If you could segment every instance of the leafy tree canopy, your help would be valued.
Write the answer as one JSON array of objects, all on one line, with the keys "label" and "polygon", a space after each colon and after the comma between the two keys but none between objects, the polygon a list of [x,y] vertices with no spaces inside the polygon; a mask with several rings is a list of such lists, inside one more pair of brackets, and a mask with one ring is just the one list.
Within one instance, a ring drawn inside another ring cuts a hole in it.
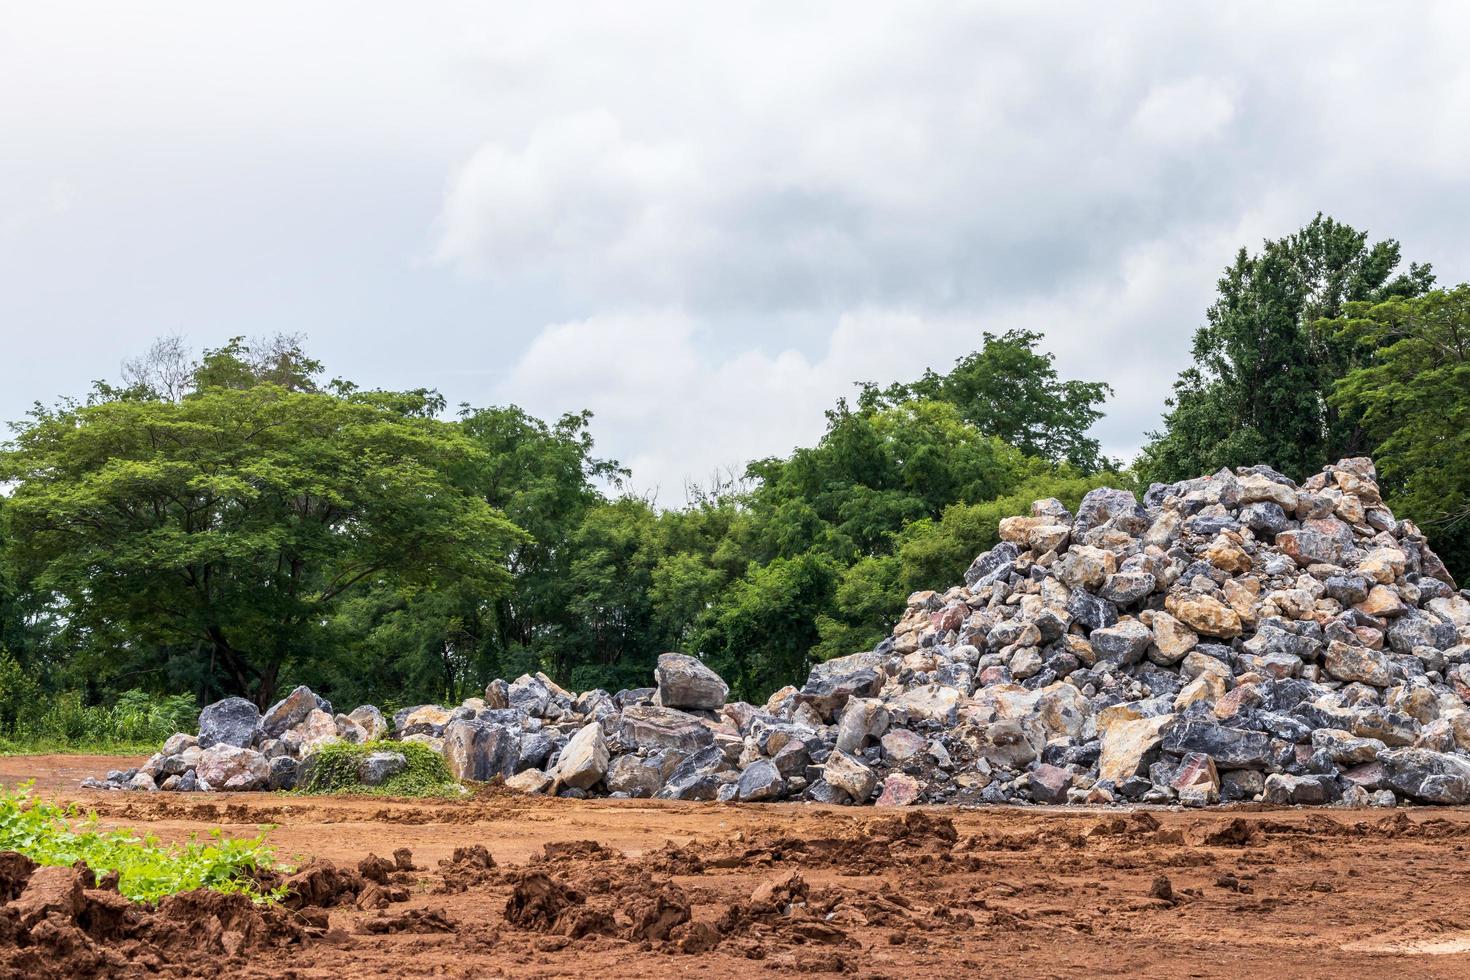
[{"label": "leafy tree canopy", "polygon": [[1012,330],[1000,335],[984,332],[982,348],[959,359],[952,370],[943,376],[931,370],[913,384],[891,386],[881,392],[871,385],[864,387],[864,398],[870,403],[882,400],[892,403],[915,399],[947,402],[957,408],[961,419],[1027,455],[1070,465],[1088,473],[1103,467],[1098,440],[1087,435],[1093,424],[1103,416],[1099,407],[1113,392],[1107,383],[1059,379],[1052,354],[1036,350],[1043,336],[1030,330]]},{"label": "leafy tree canopy", "polygon": [[402,398],[330,394],[253,378],[255,369],[236,353],[208,352],[191,391],[175,403],[136,391],[36,413],[18,430],[13,448],[0,459],[0,477],[18,484],[6,507],[18,564],[65,612],[68,628],[91,654],[112,666],[157,650],[190,650],[205,685],[249,695],[264,704],[273,698],[282,666],[319,655],[324,624],[347,596],[375,582],[398,581],[430,585],[466,581],[494,595],[510,585],[503,558],[524,535],[468,487],[482,454],[457,427],[403,409]]},{"label": "leafy tree canopy", "polygon": [[1296,234],[1265,243],[1257,255],[1241,249],[1218,283],[1218,296],[1193,340],[1194,366],[1184,371],[1176,382],[1163,432],[1153,433],[1138,463],[1147,479],[1169,481],[1188,478],[1226,466],[1266,463],[1301,476],[1338,457],[1363,452],[1364,438],[1353,411],[1328,400],[1335,382],[1356,363],[1357,349],[1312,326],[1318,319],[1338,317],[1346,304],[1420,295],[1434,283],[1429,265],[1412,264],[1400,273],[1400,246],[1393,239],[1370,244],[1367,234],[1320,214]]},{"label": "leafy tree canopy", "polygon": [[1432,535],[1437,550],[1452,568],[1470,568],[1470,284],[1436,291],[1415,298],[1395,297],[1380,303],[1348,303],[1343,316],[1318,324],[1322,332],[1356,349],[1359,363],[1336,383],[1332,396],[1333,405],[1357,418],[1372,444],[1383,487],[1401,516],[1411,517]]}]

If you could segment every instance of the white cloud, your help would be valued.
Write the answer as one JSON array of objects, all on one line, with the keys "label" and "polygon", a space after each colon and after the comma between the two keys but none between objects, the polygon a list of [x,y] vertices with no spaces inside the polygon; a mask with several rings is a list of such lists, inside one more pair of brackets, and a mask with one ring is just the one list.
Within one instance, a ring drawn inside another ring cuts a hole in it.
[{"label": "white cloud", "polygon": [[1136,110],[1131,126],[1148,142],[1164,147],[1179,146],[1189,147],[1221,138],[1236,115],[1235,97],[1232,93],[1233,85],[1221,79],[1196,77],[1174,81],[1151,90]]},{"label": "white cloud", "polygon": [[546,415],[592,406],[599,442],[677,500],[681,480],[813,440],[827,408],[856,381],[906,379],[974,349],[983,330],[1039,329],[1066,376],[1107,379],[1118,391],[1097,431],[1109,452],[1130,453],[1157,417],[1221,269],[1238,246],[1292,231],[1319,210],[1404,244],[1406,258],[1434,261],[1443,282],[1466,278],[1469,60],[1462,55],[1470,8],[1453,0],[1419,4],[1411,17],[1343,3],[901,5],[843,2],[700,5],[658,0],[621,4],[448,2],[421,11],[365,0],[242,9],[165,0],[142,11],[60,0],[16,7],[0,32],[0,130],[20,152],[0,156],[0,405],[4,419],[109,373],[159,333],[183,329],[201,344],[269,329],[304,330],[328,366],[372,386],[440,385],[452,402],[513,398]]},{"label": "white cloud", "polygon": [[497,394],[539,414],[553,415],[574,404],[595,412],[595,430],[602,438],[601,448],[632,468],[634,488],[657,492],[663,504],[680,504],[687,481],[704,482],[715,470],[742,469],[746,461],[814,443],[824,429],[824,413],[841,396],[852,394],[854,380],[886,381],[917,374],[926,366],[932,327],[915,314],[890,311],[846,313],[836,323],[825,352],[813,359],[789,347],[772,353],[750,348],[721,358],[702,351],[693,317],[668,310],[596,317],[546,327],[515,366]]}]

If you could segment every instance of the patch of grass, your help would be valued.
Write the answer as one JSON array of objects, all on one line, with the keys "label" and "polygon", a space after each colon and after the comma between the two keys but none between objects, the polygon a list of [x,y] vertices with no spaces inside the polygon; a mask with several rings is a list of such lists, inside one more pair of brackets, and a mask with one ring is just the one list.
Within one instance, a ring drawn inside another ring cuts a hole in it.
[{"label": "patch of grass", "polygon": [[82,860],[98,874],[113,870],[119,871],[119,891],[131,900],[154,901],[168,895],[199,888],[247,894],[260,903],[280,899],[280,892],[263,890],[256,881],[256,873],[276,869],[274,855],[262,836],[248,839],[227,838],[219,828],[211,832],[207,842],[193,838],[182,844],[164,844],[151,836],[137,837],[127,831],[98,830],[96,813],[83,813],[73,805],[63,807],[33,796],[29,783],[13,791],[0,787],[0,849],[20,852],[39,864],[67,866]]},{"label": "patch of grass", "polygon": [[198,708],[192,695],[155,696],[136,690],[121,693],[112,705],[86,704],[80,692],[68,691],[52,696],[44,695],[10,658],[0,655],[0,755],[64,752],[108,754],[152,754],[172,733],[195,730]]},{"label": "patch of grass", "polygon": [[158,751],[161,742],[122,743],[109,741],[91,741],[78,743],[48,739],[27,738],[18,740],[13,738],[0,738],[0,756],[35,755],[89,755],[112,756],[148,756]]},{"label": "patch of grass", "polygon": [[[342,794],[418,797],[458,797],[464,790],[452,776],[442,756],[427,746],[412,742],[378,741],[360,744],[339,741],[326,744],[303,763],[304,776],[298,783],[297,792],[309,795]],[[405,769],[376,786],[366,785],[359,780],[359,765],[366,756],[376,751],[395,752],[404,756],[407,764]]]}]

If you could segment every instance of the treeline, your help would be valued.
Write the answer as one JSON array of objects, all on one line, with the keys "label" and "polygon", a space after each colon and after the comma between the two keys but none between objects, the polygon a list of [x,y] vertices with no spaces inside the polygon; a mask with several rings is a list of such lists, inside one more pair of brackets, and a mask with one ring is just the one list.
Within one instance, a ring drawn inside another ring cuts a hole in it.
[{"label": "treeline", "polygon": [[1403,265],[1399,248],[1320,216],[1296,234],[1241,253],[1226,271],[1160,430],[1128,467],[1104,458],[1089,432],[1111,391],[1100,382],[1060,378],[1037,333],[984,334],[980,347],[948,370],[884,388],[866,385],[830,410],[818,445],[750,464],[737,480],[691,490],[685,506],[661,509],[622,490],[627,471],[596,453],[587,412],[542,421],[513,406],[449,410],[436,391],[371,391],[325,375],[295,337],[233,342],[195,355],[176,340],[163,341],[83,399],[35,409],[0,455],[0,718],[8,728],[61,691],[105,707],[126,691],[187,692],[201,702],[239,692],[265,705],[291,684],[307,683],[342,703],[456,701],[491,679],[540,668],[571,688],[644,686],[660,651],[698,652],[749,699],[803,678],[811,662],[869,647],[884,634],[912,590],[956,582],[974,555],[994,544],[996,521],[1047,495],[1073,506],[1094,485],[1142,486],[1261,461],[1300,477],[1343,455],[1374,454],[1398,512],[1422,523],[1454,570],[1470,569],[1470,287],[1437,291],[1428,265]]}]

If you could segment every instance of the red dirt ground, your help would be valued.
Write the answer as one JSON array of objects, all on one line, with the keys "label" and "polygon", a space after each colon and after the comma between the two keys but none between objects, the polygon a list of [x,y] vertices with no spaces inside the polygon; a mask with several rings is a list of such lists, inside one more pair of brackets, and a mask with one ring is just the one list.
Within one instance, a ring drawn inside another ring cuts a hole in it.
[{"label": "red dirt ground", "polygon": [[383,873],[406,900],[363,911],[351,904],[291,913],[310,926],[304,939],[218,958],[164,959],[152,974],[289,978],[565,976],[685,977],[832,973],[901,978],[976,976],[1470,977],[1470,811],[1458,809],[1161,811],[914,808],[906,811],[789,805],[731,805],[529,798],[490,791],[456,802],[291,797],[261,794],[153,795],[82,792],[78,780],[130,762],[106,757],[34,756],[0,758],[0,784],[34,779],[41,795],[93,807],[105,822],[176,840],[220,826],[236,836],[267,832],[281,857],[296,863],[323,858],[352,869],[365,857],[409,848],[417,871]]}]

